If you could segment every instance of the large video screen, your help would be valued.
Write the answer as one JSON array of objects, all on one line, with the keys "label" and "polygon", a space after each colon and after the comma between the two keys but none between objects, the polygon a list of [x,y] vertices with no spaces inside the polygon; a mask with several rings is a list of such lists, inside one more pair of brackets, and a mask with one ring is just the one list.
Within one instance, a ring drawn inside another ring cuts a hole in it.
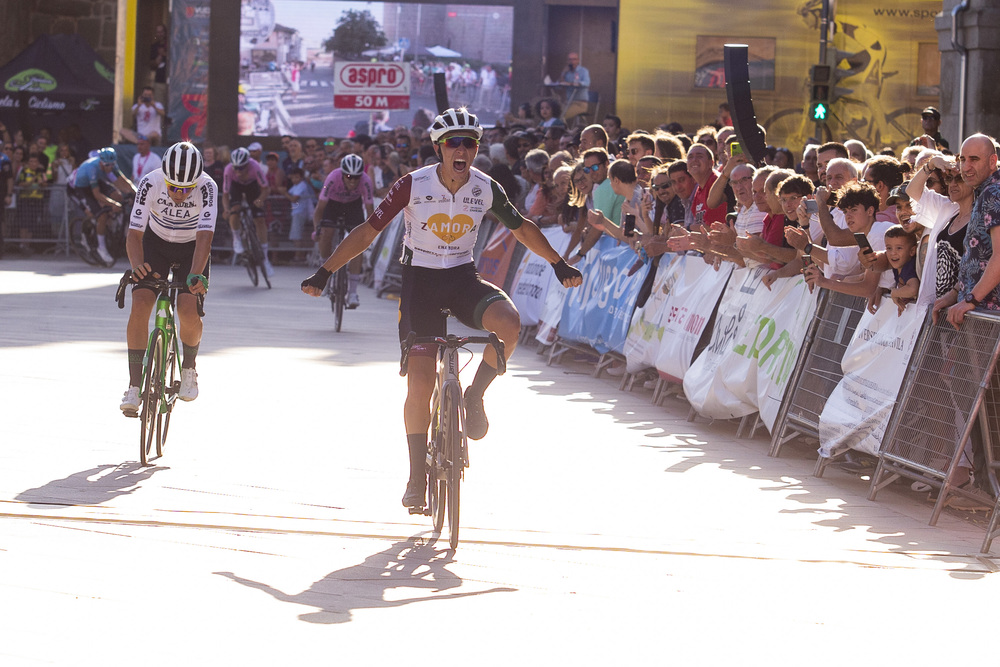
[{"label": "large video screen", "polygon": [[[513,37],[513,7],[501,5],[422,4],[402,2],[352,2],[333,0],[242,0],[239,57],[240,63],[238,133],[245,136],[298,136],[343,138],[354,133],[370,133],[382,127],[410,126],[420,109],[436,114],[433,75],[439,72],[446,76],[450,106],[467,105],[485,125],[492,124],[508,109]],[[377,76],[382,88],[371,94],[356,94],[351,83]]]}]

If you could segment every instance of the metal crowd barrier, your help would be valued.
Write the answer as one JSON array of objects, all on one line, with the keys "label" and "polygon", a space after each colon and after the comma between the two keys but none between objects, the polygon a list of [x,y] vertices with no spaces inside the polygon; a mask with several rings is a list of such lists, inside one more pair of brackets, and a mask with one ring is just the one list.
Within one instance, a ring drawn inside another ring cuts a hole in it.
[{"label": "metal crowd barrier", "polygon": [[782,446],[800,435],[819,440],[819,418],[830,395],[843,377],[841,362],[866,306],[866,299],[824,289],[820,295],[816,313],[804,340],[798,361],[790,379],[774,428],[769,456],[778,457]]},{"label": "metal crowd barrier", "polygon": [[13,190],[14,195],[11,207],[4,210],[2,236],[8,248],[19,246],[30,252],[60,252],[69,255],[69,231],[67,211],[67,194],[65,185],[46,184],[34,186],[16,186]]},{"label": "metal crowd barrier", "polygon": [[[928,484],[939,491],[929,524],[935,524],[950,494],[969,495],[949,481],[962,459],[978,417],[982,438],[982,450],[994,495],[999,491],[995,471],[998,455],[990,433],[1000,420],[1000,388],[993,376],[1000,349],[1000,315],[979,311],[968,313],[960,330],[956,330],[942,318],[938,325],[925,327],[905,378],[900,398],[890,420],[879,454],[879,461],[871,480],[868,498],[873,501],[880,490],[901,476]],[[991,532],[995,529],[996,515],[995,509]]]}]

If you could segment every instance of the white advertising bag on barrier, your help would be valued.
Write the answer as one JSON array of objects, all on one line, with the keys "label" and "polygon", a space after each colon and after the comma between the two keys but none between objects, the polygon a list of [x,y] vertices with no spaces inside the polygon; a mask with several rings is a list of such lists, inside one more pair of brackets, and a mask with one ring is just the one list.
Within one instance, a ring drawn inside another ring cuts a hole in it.
[{"label": "white advertising bag on barrier", "polygon": [[[710,385],[706,388],[692,382],[691,387],[699,391],[700,405],[696,405],[688,391],[690,377],[698,362],[689,370],[684,382],[685,394],[700,415],[715,418],[734,418],[758,412],[768,429],[772,429],[790,376],[797,360],[806,331],[814,315],[817,298],[800,276],[778,279],[769,291],[758,279],[768,270],[759,273],[757,268],[740,283],[738,289],[751,295],[735,319],[729,312],[717,318],[716,329],[729,327],[738,322],[736,335],[723,335],[717,342],[723,345],[720,359],[712,359],[714,367],[713,377],[705,378],[705,365],[698,369],[697,381]],[[705,353],[719,354],[718,345],[714,351],[710,344]]]},{"label": "white advertising bag on barrier", "polygon": [[683,379],[692,363],[697,346],[735,266],[729,262],[724,262],[718,272],[698,256],[684,255],[678,281],[674,284],[673,298],[668,304],[661,320],[664,332],[655,363],[657,370],[674,378]]},{"label": "white advertising bag on barrier", "polygon": [[[557,283],[554,271],[548,262],[531,251],[526,251],[516,272],[510,296],[520,314],[522,326],[533,326],[539,323],[546,301],[546,296],[552,285]],[[561,255],[566,251],[571,235],[563,231],[560,226],[544,228],[541,233],[546,237],[553,249]]]},{"label": "white advertising bag on barrier", "polygon": [[761,283],[761,277],[769,271],[766,267],[760,266],[753,268],[741,268],[733,271],[718,308],[709,344],[689,367],[683,379],[684,394],[692,406],[699,414],[726,418],[748,414],[754,410],[744,411],[740,400],[728,393],[723,384],[721,375],[717,372],[725,357],[740,336],[748,320],[752,320],[752,303],[759,293],[768,291]]},{"label": "white advertising bag on barrier", "polygon": [[664,331],[661,320],[672,298],[674,285],[678,282],[679,267],[684,256],[673,254],[663,254],[660,260],[649,297],[642,308],[637,308],[633,316],[624,347],[627,371],[632,374],[655,365]]},{"label": "white advertising bag on barrier", "polygon": [[890,299],[883,297],[880,308],[873,314],[865,310],[842,360],[843,377],[827,401],[819,421],[820,455],[827,458],[834,456],[849,448],[877,455],[911,355],[920,334],[925,318],[926,309],[912,304],[908,305],[901,316]]}]

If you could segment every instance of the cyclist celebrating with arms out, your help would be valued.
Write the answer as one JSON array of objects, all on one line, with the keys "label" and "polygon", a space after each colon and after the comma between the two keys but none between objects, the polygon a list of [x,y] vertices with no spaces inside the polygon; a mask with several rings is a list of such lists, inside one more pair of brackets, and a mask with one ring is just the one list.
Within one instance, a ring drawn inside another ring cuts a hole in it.
[{"label": "cyclist celebrating with arms out", "polygon": [[233,253],[238,257],[244,253],[240,232],[240,220],[233,206],[240,206],[245,198],[254,221],[257,236],[264,254],[264,273],[269,278],[275,273],[268,257],[269,249],[267,227],[264,219],[263,202],[270,193],[264,173],[259,162],[251,157],[249,151],[242,147],[234,150],[230,158],[230,164],[225,167],[223,174],[223,191],[222,200],[224,216],[228,218],[233,240]]},{"label": "cyclist celebrating with arms out", "polygon": [[[304,293],[319,296],[330,274],[364,251],[399,212],[404,212],[403,271],[400,301],[399,335],[402,342],[411,330],[418,336],[446,336],[446,308],[466,326],[495,332],[505,345],[505,357],[511,356],[521,328],[518,312],[505,292],[480,278],[473,262],[473,250],[483,217],[489,212],[510,229],[517,240],[550,263],[559,279],[566,288],[582,284],[581,273],[561,259],[535,224],[518,214],[497,182],[471,165],[483,132],[476,116],[464,109],[449,109],[436,117],[429,130],[440,163],[419,169],[400,178],[366,222],[352,231],[317,272],[301,283]],[[436,367],[436,346],[413,346],[410,356],[404,416],[411,472],[402,503],[408,507],[423,507],[425,498],[425,458]],[[495,351],[488,346],[473,381],[465,392],[467,436],[477,440],[486,435],[488,423],[483,405],[483,394],[497,374]]]},{"label": "cyclist celebrating with arms out", "polygon": [[172,264],[178,265],[174,275],[187,284],[186,290],[178,295],[177,304],[183,353],[179,399],[193,401],[198,395],[195,361],[202,334],[202,322],[198,311],[197,296],[207,293],[210,254],[217,213],[216,183],[203,171],[203,159],[196,147],[187,141],[169,147],[164,154],[161,168],[148,173],[139,183],[136,203],[131,216],[126,246],[134,281],[131,310],[127,328],[128,361],[130,382],[120,407],[125,416],[138,417],[143,359],[147,340],[150,315],[157,295],[145,279],[167,278]]},{"label": "cyclist celebrating with arms out", "polygon": [[106,239],[108,217],[112,210],[121,207],[122,194],[135,192],[135,186],[121,171],[117,165],[117,155],[113,146],[100,149],[95,157],[90,158],[80,164],[69,177],[68,184],[74,196],[81,204],[86,214],[96,219],[97,247],[86,249],[96,254],[105,265],[110,266],[115,262],[107,248]]},{"label": "cyclist celebrating with arms out", "polygon": [[[330,256],[337,221],[343,219],[348,232],[364,222],[367,217],[371,216],[374,208],[373,193],[373,184],[369,176],[363,171],[364,167],[363,159],[355,154],[348,154],[340,161],[340,168],[334,170],[327,176],[322,187],[317,205],[314,210],[314,226],[319,232],[319,250],[322,257]],[[362,260],[359,254],[351,260],[348,267],[348,288],[347,309],[355,309],[359,304],[357,287],[361,279]]]}]

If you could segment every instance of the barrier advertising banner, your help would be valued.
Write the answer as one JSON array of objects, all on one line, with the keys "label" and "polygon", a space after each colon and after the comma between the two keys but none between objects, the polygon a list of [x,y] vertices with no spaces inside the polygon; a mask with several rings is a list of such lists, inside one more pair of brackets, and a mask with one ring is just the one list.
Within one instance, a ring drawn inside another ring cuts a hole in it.
[{"label": "barrier advertising banner", "polygon": [[505,286],[518,243],[508,228],[499,225],[495,230],[483,249],[478,261],[477,270],[483,279],[503,289],[507,290],[510,286]]},{"label": "barrier advertising banner", "polygon": [[910,304],[900,316],[896,307],[888,298],[883,298],[881,307],[874,313],[864,312],[842,361],[844,376],[833,391],[826,403],[819,422],[820,455],[829,458],[851,448],[873,455],[877,455],[911,355],[924,323],[926,309]]},{"label": "barrier advertising banner", "polygon": [[770,270],[763,266],[744,268],[734,270],[719,305],[714,326],[709,344],[690,366],[683,379],[684,393],[692,406],[699,414],[726,418],[748,414],[754,410],[741,411],[741,401],[726,390],[718,371],[726,355],[740,337],[752,310],[751,304],[758,295],[767,292],[760,279]]},{"label": "barrier advertising banner", "polygon": [[582,272],[584,281],[581,287],[568,290],[559,330],[560,337],[586,343],[601,353],[609,351],[622,352],[629,327],[636,296],[648,269],[644,267],[630,276],[629,271],[637,259],[635,252],[626,246],[620,246],[595,255],[593,249],[588,255],[587,259],[578,266]]},{"label": "barrier advertising banner", "polygon": [[[530,251],[526,251],[516,271],[510,296],[519,312],[523,326],[533,326],[538,324],[545,305],[546,297],[552,285],[557,283],[554,271],[547,261]],[[571,235],[563,231],[560,226],[544,228],[542,232],[556,252],[561,255],[566,251]]]},{"label": "barrier advertising banner", "polygon": [[778,279],[769,291],[760,281],[767,268],[735,271],[719,311],[711,343],[684,376],[684,393],[700,415],[715,418],[735,418],[758,412],[769,430],[773,427],[788,380],[797,360],[804,336],[815,310],[817,297],[800,276]]},{"label": "barrier advertising banner", "polygon": [[700,257],[685,254],[678,266],[678,278],[673,287],[673,297],[662,316],[664,334],[655,363],[657,370],[674,378],[683,379],[692,364],[697,346],[733,271],[734,265],[730,262],[724,262],[718,272]]},{"label": "barrier advertising banner", "polygon": [[677,270],[684,256],[673,254],[664,254],[660,258],[650,295],[643,307],[635,309],[624,347],[627,371],[632,374],[655,365],[664,334],[663,315],[667,311],[682,269]]}]

